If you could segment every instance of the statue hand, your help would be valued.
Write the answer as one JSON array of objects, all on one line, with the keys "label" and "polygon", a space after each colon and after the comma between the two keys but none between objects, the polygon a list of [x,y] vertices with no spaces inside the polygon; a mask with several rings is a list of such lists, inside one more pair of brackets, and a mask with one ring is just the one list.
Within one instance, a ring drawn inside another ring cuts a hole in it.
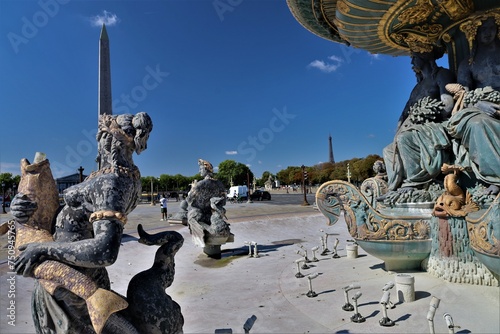
[{"label": "statue hand", "polygon": [[479,101],[474,105],[483,112],[492,117],[498,118],[500,115],[500,104],[492,103],[494,102],[484,101]]},{"label": "statue hand", "polygon": [[17,222],[22,223],[20,224],[26,223],[36,210],[37,208],[37,203],[29,199],[28,196],[22,193],[19,193],[12,199],[10,208],[12,215],[16,218]]},{"label": "statue hand", "polygon": [[34,270],[36,266],[45,260],[47,256],[45,248],[41,247],[41,243],[30,243],[17,248],[23,252],[19,256],[14,263],[14,270],[17,274],[21,274],[25,277],[34,277]]}]

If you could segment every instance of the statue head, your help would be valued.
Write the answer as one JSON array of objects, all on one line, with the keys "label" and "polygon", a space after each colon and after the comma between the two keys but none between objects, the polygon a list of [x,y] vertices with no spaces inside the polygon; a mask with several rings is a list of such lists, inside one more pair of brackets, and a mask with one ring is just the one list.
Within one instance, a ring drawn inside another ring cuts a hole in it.
[{"label": "statue head", "polygon": [[463,197],[459,196],[454,196],[447,193],[443,193],[445,194],[440,195],[436,201],[433,211],[433,215],[440,218],[453,217],[457,217],[464,216],[463,212],[460,210],[465,203]]},{"label": "statue head", "polygon": [[490,44],[495,41],[496,38],[500,38],[499,34],[499,30],[494,17],[489,17],[484,21],[482,22],[481,26],[479,26],[477,33],[477,37],[478,43],[486,45]]},{"label": "statue head", "polygon": [[135,151],[138,155],[147,148],[147,141],[152,130],[153,126],[152,120],[148,114],[144,112],[140,112],[135,115],[128,114],[116,115],[101,115],[99,119],[99,126],[97,135],[98,147],[98,161],[103,165],[107,163],[116,164],[119,158],[127,159]]},{"label": "statue head", "polygon": [[411,52],[411,60],[412,68],[417,76],[417,80],[419,83],[422,79],[421,73],[425,68],[429,68],[432,74],[435,74],[439,68],[436,62],[436,60],[441,58],[444,54],[444,48],[435,47],[429,52]]},{"label": "statue head", "polygon": [[500,16],[495,15],[493,16],[487,16],[485,19],[483,16],[481,23],[477,29],[478,30],[472,32],[472,36],[468,36],[469,44],[470,51],[469,64],[473,64],[475,56],[477,51],[478,45],[489,45],[493,43],[500,41],[500,29],[498,28],[500,24]]},{"label": "statue head", "polygon": [[211,163],[205,160],[201,159],[199,159],[198,162],[200,169],[200,175],[203,177],[211,177],[213,174],[213,167]]},{"label": "statue head", "polygon": [[386,169],[384,161],[380,160],[378,160],[374,162],[373,167],[374,172],[378,174],[377,175],[386,173]]}]

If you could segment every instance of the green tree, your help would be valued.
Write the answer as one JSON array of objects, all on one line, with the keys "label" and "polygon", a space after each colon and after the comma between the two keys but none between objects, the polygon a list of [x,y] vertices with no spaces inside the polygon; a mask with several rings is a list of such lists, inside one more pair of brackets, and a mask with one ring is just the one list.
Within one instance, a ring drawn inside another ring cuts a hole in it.
[{"label": "green tree", "polygon": [[234,185],[247,185],[247,179],[251,184],[254,176],[249,167],[244,164],[237,162],[233,160],[225,160],[220,163],[218,167],[218,171],[216,176],[226,187],[230,187],[231,179]]},{"label": "green tree", "polygon": [[157,188],[160,183],[158,179],[159,178],[157,178],[153,176],[148,176],[144,177],[141,177],[141,182],[142,192],[147,192],[145,193],[151,194],[151,190],[153,190],[153,193],[156,193],[158,188]]},{"label": "green tree", "polygon": [[314,171],[313,185],[314,184],[321,184],[326,182],[330,180],[329,176],[335,168],[335,164],[328,162],[326,163],[322,163],[317,165],[313,167]]},{"label": "green tree", "polygon": [[290,166],[283,170],[280,171],[276,174],[278,179],[282,184],[287,185],[294,185],[292,184],[300,185],[302,181],[302,171],[301,167],[291,166]]},{"label": "green tree", "polygon": [[0,189],[2,192],[0,195],[3,195],[3,191],[12,193],[16,192],[18,186],[20,182],[20,176],[18,175],[14,176],[10,173],[0,173],[0,185],[3,185],[3,189]]},{"label": "green tree", "polygon": [[270,178],[268,177],[271,176],[274,180],[275,178],[275,176],[271,173],[268,171],[264,171],[261,178],[258,183],[259,186],[264,186],[266,181]]}]

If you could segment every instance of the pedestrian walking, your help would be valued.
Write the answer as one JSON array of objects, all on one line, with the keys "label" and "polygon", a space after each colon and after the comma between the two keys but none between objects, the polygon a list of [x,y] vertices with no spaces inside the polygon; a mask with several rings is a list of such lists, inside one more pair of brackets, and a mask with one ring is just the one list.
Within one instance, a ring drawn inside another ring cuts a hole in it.
[{"label": "pedestrian walking", "polygon": [[161,221],[166,221],[167,219],[167,200],[164,194],[163,193],[160,199],[161,215]]}]

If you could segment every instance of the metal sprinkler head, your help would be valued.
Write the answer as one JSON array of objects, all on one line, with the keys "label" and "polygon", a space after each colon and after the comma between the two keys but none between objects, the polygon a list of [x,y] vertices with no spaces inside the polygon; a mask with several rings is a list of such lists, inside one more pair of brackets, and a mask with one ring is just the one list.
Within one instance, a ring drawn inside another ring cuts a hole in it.
[{"label": "metal sprinkler head", "polygon": [[303,278],[304,276],[300,271],[300,263],[304,261],[304,259],[302,258],[298,259],[294,262],[297,264],[297,273],[295,275],[296,278]]},{"label": "metal sprinkler head", "polygon": [[252,246],[251,242],[247,241],[244,241],[244,244],[247,245],[249,250],[248,257],[252,257]]},{"label": "metal sprinkler head", "polygon": [[313,254],[313,259],[310,261],[314,262],[318,262],[319,260],[316,256],[316,252],[319,248],[320,247],[316,246],[311,249]]},{"label": "metal sprinkler head", "polygon": [[386,289],[381,299],[380,303],[382,307],[383,318],[379,320],[379,324],[382,326],[386,327],[390,327],[395,325],[394,321],[393,321],[388,317],[387,312],[388,305],[390,302],[390,292]]},{"label": "metal sprinkler head", "polygon": [[309,290],[306,295],[311,298],[316,297],[317,295],[317,293],[313,291],[312,284],[312,280],[318,277],[319,275],[318,273],[314,273],[312,274],[307,276],[309,283]]},{"label": "metal sprinkler head", "polygon": [[365,321],[366,319],[358,312],[358,308],[357,301],[361,296],[362,294],[361,292],[357,292],[352,298],[354,305],[354,310],[355,312],[353,316],[351,316],[351,320],[356,323],[360,323]]},{"label": "metal sprinkler head", "polygon": [[444,313],[443,316],[444,320],[445,319],[447,327],[448,327],[448,333],[450,334],[455,333],[455,330],[453,329],[457,328],[460,329],[461,327],[454,324],[452,316],[448,313]]},{"label": "metal sprinkler head", "polygon": [[310,263],[312,261],[308,259],[308,255],[307,250],[303,245],[299,245],[299,246],[304,252],[304,258],[306,263]]},{"label": "metal sprinkler head", "polygon": [[257,242],[253,241],[252,240],[251,245],[255,246],[254,247],[254,249],[253,256],[254,258],[258,258],[260,257],[258,253]]},{"label": "metal sprinkler head", "polygon": [[302,266],[301,265],[301,269],[308,270],[306,269],[310,269],[310,266],[307,265],[307,257],[304,257],[303,259],[304,261],[302,262],[304,262]]},{"label": "metal sprinkler head", "polygon": [[[391,281],[389,282],[387,282],[382,289],[385,293],[386,292],[390,290],[394,287],[395,283]],[[390,309],[394,309],[395,308],[395,304],[389,299],[387,303],[386,304],[386,308]]]},{"label": "metal sprinkler head", "polygon": [[322,251],[321,255],[323,255],[323,256],[329,253],[330,252],[327,245],[328,241],[328,233],[325,233],[323,229],[320,229],[320,233],[321,232],[325,234],[321,236],[322,246]]},{"label": "metal sprinkler head", "polygon": [[356,283],[354,283],[347,286],[343,287],[345,299],[345,303],[342,307],[343,310],[346,311],[352,311],[354,310],[354,306],[349,302],[348,292],[351,290],[360,288],[360,285]]},{"label": "metal sprinkler head", "polygon": [[337,247],[339,243],[339,241],[337,237],[334,243],[333,254],[332,258],[336,259],[340,257],[337,252]]}]

